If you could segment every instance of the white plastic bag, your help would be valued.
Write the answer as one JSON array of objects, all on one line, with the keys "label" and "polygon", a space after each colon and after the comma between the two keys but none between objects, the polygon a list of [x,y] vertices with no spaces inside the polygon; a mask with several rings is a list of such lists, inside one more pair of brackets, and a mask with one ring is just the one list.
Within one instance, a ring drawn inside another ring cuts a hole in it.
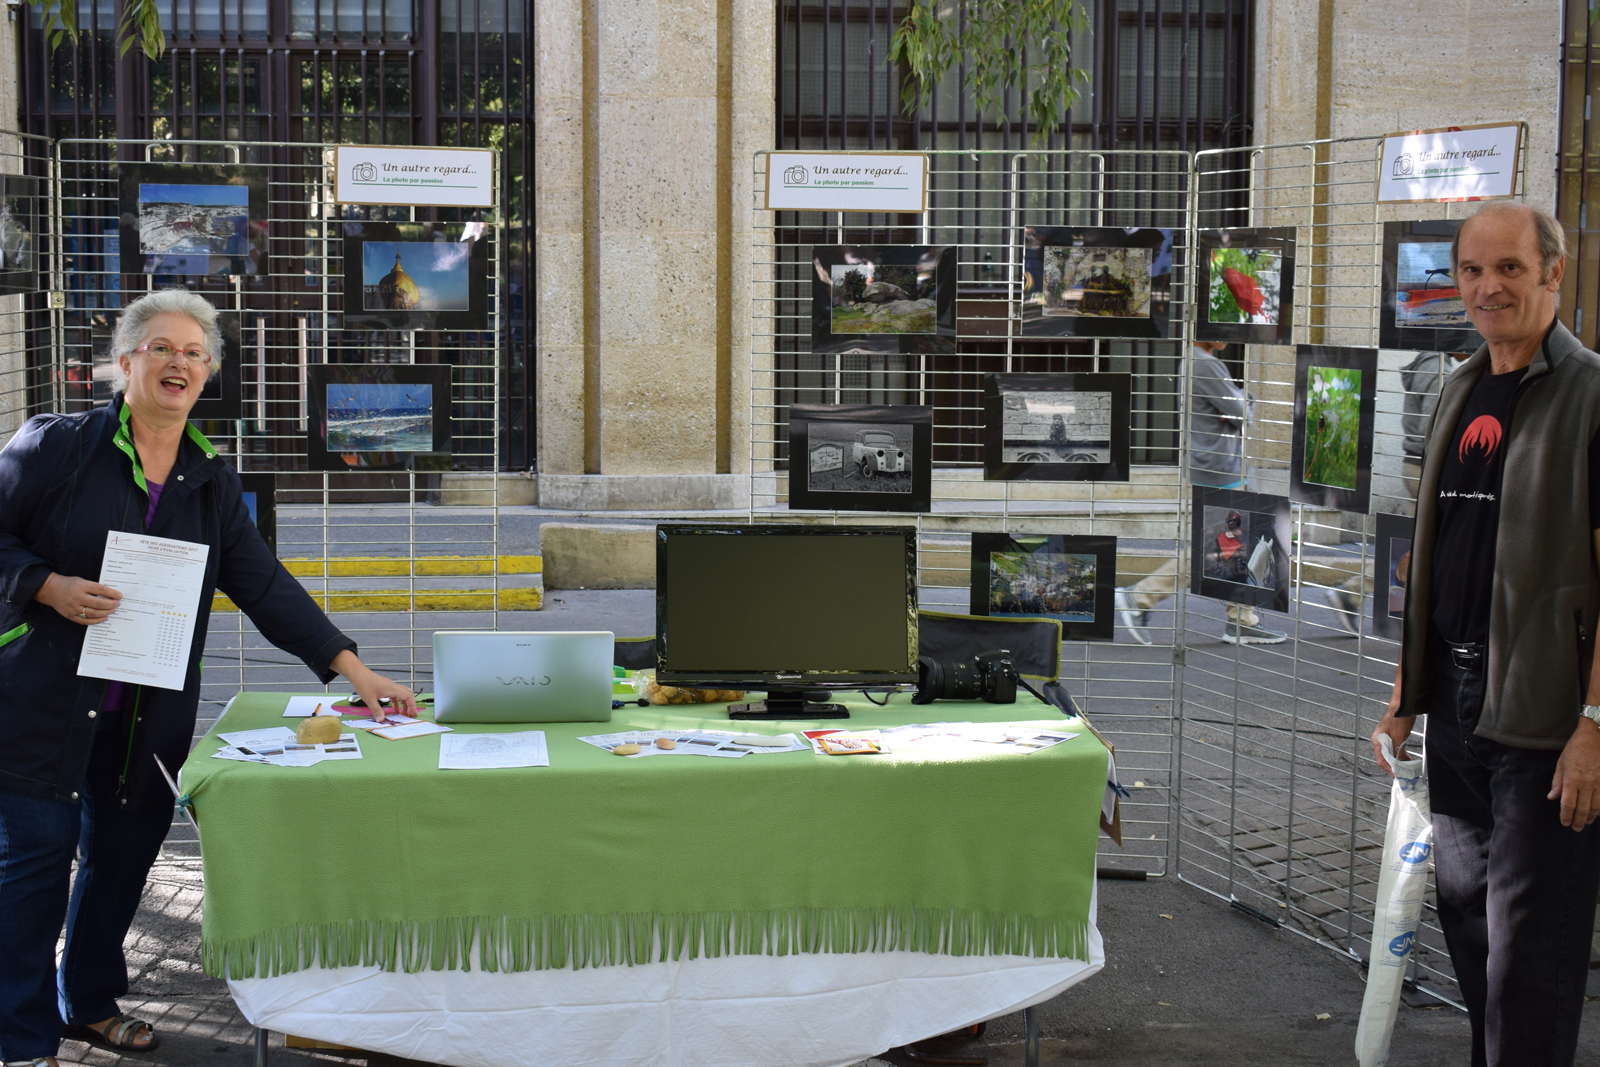
[{"label": "white plastic bag", "polygon": [[1368,976],[1354,1048],[1360,1067],[1382,1067],[1386,1063],[1407,967],[1414,949],[1432,857],[1432,824],[1423,759],[1397,760],[1390,737],[1379,735],[1384,757],[1394,772],[1375,911]]}]

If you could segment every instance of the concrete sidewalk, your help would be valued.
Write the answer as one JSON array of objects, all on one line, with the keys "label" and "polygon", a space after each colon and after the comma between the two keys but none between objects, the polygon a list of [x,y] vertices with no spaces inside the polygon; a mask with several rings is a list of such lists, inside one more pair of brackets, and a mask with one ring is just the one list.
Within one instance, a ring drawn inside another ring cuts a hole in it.
[{"label": "concrete sidewalk", "polygon": [[[1358,967],[1299,936],[1267,927],[1199,890],[1169,879],[1144,882],[1100,882],[1100,924],[1107,948],[1106,969],[1041,1007],[1042,1064],[1094,1063],[1114,1067],[1159,1067],[1194,1064],[1349,1064],[1363,986]],[[202,975],[198,960],[201,896],[199,864],[163,861],[155,870],[127,946],[133,987],[122,1008],[154,1022],[163,1040],[157,1052],[120,1057],[70,1041],[63,1045],[62,1061],[108,1067],[119,1060],[154,1067],[248,1067],[253,1053],[252,1032],[229,998],[224,982]],[[1400,1016],[1390,1065],[1465,1065],[1470,1061],[1468,1020],[1454,1008],[1404,1008]],[[1021,1013],[992,1021],[984,1038],[973,1047],[998,1067],[1022,1064]],[[346,1061],[389,1067],[404,1063],[391,1057],[286,1050],[275,1034],[271,1056],[275,1067]],[[1578,1057],[1580,1063],[1600,1061],[1600,1007],[1589,1004]],[[892,1050],[882,1058],[897,1065],[911,1062]]]}]

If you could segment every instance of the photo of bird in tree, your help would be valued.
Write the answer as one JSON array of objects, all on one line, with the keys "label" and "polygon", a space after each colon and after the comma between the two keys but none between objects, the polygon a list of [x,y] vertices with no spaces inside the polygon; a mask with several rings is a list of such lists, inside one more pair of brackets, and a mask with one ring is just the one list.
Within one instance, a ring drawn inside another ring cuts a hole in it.
[{"label": "photo of bird in tree", "polygon": [[1310,372],[1306,402],[1303,482],[1354,490],[1357,484],[1362,395],[1364,390],[1364,372],[1356,369],[1312,366]]},{"label": "photo of bird in tree", "polygon": [[1277,325],[1280,321],[1280,295],[1281,255],[1274,249],[1223,246],[1211,249],[1210,270],[1209,321],[1213,323],[1244,323],[1260,325]]}]

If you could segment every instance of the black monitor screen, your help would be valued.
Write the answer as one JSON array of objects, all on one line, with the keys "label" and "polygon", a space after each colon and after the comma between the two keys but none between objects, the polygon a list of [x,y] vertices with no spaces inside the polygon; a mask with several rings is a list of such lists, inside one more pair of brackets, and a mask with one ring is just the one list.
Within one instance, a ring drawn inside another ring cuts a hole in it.
[{"label": "black monitor screen", "polygon": [[688,675],[735,680],[804,673],[808,684],[828,684],[827,674],[870,676],[915,672],[915,533],[900,528],[840,529],[748,527],[658,527],[658,628],[661,675]]}]

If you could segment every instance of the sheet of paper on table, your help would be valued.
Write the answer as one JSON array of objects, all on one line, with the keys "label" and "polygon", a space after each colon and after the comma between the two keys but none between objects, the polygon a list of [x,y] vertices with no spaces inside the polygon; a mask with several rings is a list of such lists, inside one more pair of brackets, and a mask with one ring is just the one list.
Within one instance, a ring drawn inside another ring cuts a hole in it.
[{"label": "sheet of paper on table", "polygon": [[116,610],[103,622],[86,628],[77,675],[183,690],[209,550],[209,545],[109,530],[99,581],[123,594]]},{"label": "sheet of paper on table", "polygon": [[382,724],[367,722],[356,724],[368,730],[371,734],[390,740],[402,740],[411,738],[452,732],[452,728],[432,721],[422,720],[395,719],[391,718],[389,722]]},{"label": "sheet of paper on table", "polygon": [[544,731],[521,731],[506,733],[447,733],[440,736],[439,769],[494,769],[550,766]]},{"label": "sheet of paper on table", "polygon": [[214,758],[289,767],[312,766],[323,761],[352,760],[363,758],[354,733],[343,733],[337,742],[309,745],[298,744],[292,731],[277,727],[260,730],[231,732],[220,736],[227,744],[215,754]]},{"label": "sheet of paper on table", "polygon": [[335,698],[327,693],[316,695],[299,695],[290,697],[283,717],[304,718],[312,716],[320,706],[321,713],[326,714],[330,712]]},{"label": "sheet of paper on table", "polygon": [[[627,731],[579,737],[579,740],[609,752],[621,744],[632,743],[640,745],[641,751],[626,757],[635,759],[653,756],[704,756],[726,758],[740,758],[746,755],[795,751],[804,751],[807,746],[793,734],[780,735],[771,739],[784,741],[783,746],[764,746],[740,744],[738,739],[747,735],[730,731],[691,730],[678,731],[664,730]],[[670,740],[674,747],[664,749],[655,743],[662,738]]]}]

